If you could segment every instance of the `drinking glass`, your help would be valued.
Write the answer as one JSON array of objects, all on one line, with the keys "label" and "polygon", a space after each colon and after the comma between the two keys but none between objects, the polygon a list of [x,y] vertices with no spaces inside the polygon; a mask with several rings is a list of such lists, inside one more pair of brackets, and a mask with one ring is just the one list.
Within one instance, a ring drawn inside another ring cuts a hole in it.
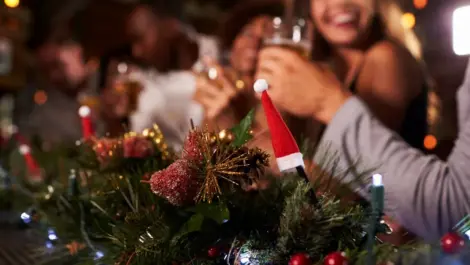
[{"label": "drinking glass", "polygon": [[267,24],[263,41],[263,46],[280,46],[294,51],[306,59],[310,59],[313,39],[312,25],[309,20],[302,18],[298,18],[288,19],[279,17],[275,17],[271,22]]},{"label": "drinking glass", "polygon": [[128,97],[129,107],[129,114],[137,110],[138,100],[139,94],[143,87],[142,80],[142,74],[137,68],[132,65],[125,62],[119,62],[114,68],[111,72],[111,84],[113,89],[116,94],[121,95]]}]

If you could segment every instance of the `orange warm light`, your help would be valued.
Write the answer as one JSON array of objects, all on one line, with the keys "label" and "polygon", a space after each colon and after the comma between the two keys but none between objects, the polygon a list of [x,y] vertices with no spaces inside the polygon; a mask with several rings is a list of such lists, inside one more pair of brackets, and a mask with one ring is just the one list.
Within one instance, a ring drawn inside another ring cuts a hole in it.
[{"label": "orange warm light", "polygon": [[424,147],[428,150],[432,150],[436,148],[437,144],[437,140],[435,136],[431,135],[427,135],[424,139]]},{"label": "orange warm light", "polygon": [[411,13],[406,13],[402,15],[401,22],[402,26],[407,29],[411,29],[415,26],[416,22],[416,20],[415,16]]},{"label": "orange warm light", "polygon": [[34,97],[34,102],[38,105],[43,105],[47,100],[47,96],[46,92],[42,90],[39,90],[35,92]]},{"label": "orange warm light", "polygon": [[421,9],[425,8],[428,3],[428,0],[413,0],[414,7],[417,9]]}]

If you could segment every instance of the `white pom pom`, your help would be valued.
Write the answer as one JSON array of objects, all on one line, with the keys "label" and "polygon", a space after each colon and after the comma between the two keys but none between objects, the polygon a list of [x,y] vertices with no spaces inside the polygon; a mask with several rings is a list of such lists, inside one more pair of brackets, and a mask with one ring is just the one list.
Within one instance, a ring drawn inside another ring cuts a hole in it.
[{"label": "white pom pom", "polygon": [[19,148],[19,150],[20,154],[25,155],[25,154],[29,154],[30,152],[30,147],[26,145],[21,145]]},{"label": "white pom pom", "polygon": [[88,117],[91,113],[91,109],[87,106],[84,106],[80,107],[78,112],[80,117],[85,118],[83,117]]},{"label": "white pom pom", "polygon": [[261,93],[266,90],[267,90],[269,86],[267,81],[264,79],[259,79],[255,81],[254,85],[254,89],[257,93]]}]

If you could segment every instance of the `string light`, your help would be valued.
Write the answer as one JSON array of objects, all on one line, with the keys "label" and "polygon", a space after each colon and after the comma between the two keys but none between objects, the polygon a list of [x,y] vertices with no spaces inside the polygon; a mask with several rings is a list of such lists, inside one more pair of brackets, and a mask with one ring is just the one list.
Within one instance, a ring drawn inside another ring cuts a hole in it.
[{"label": "string light", "polygon": [[421,9],[425,8],[428,3],[428,0],[413,0],[414,7],[417,9]]},{"label": "string light", "polygon": [[416,20],[415,16],[411,13],[406,13],[402,15],[401,22],[402,26],[407,29],[411,29],[415,26],[416,22]]},{"label": "string light", "polygon": [[424,139],[424,147],[428,150],[432,150],[436,148],[437,144],[437,140],[435,136],[431,135],[427,135]]},{"label": "string light", "polygon": [[4,0],[5,5],[10,8],[15,8],[19,6],[20,0]]}]

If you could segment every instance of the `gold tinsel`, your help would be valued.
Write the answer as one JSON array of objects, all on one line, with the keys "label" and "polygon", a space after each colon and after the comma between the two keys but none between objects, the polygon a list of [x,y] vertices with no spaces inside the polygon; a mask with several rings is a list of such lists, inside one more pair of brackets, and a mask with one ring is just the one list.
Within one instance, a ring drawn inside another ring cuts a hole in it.
[{"label": "gold tinsel", "polygon": [[196,130],[192,133],[196,133],[196,141],[201,152],[203,159],[202,166],[197,166],[204,178],[202,186],[196,198],[197,201],[204,201],[211,203],[214,198],[222,194],[221,184],[218,180],[223,180],[230,185],[235,186],[245,187],[257,182],[269,163],[269,155],[257,148],[253,149],[249,149],[245,147],[237,148],[232,146],[231,143],[234,139],[233,134],[229,131],[224,130],[217,134],[212,134],[205,130]]},{"label": "gold tinsel", "polygon": [[161,131],[158,126],[159,125],[154,124],[151,128],[146,129],[140,134],[138,134],[134,132],[129,132],[124,135],[124,138],[131,137],[142,136],[152,141],[160,152],[162,153],[162,157],[165,161],[166,160],[172,159],[172,156],[167,144]]}]

